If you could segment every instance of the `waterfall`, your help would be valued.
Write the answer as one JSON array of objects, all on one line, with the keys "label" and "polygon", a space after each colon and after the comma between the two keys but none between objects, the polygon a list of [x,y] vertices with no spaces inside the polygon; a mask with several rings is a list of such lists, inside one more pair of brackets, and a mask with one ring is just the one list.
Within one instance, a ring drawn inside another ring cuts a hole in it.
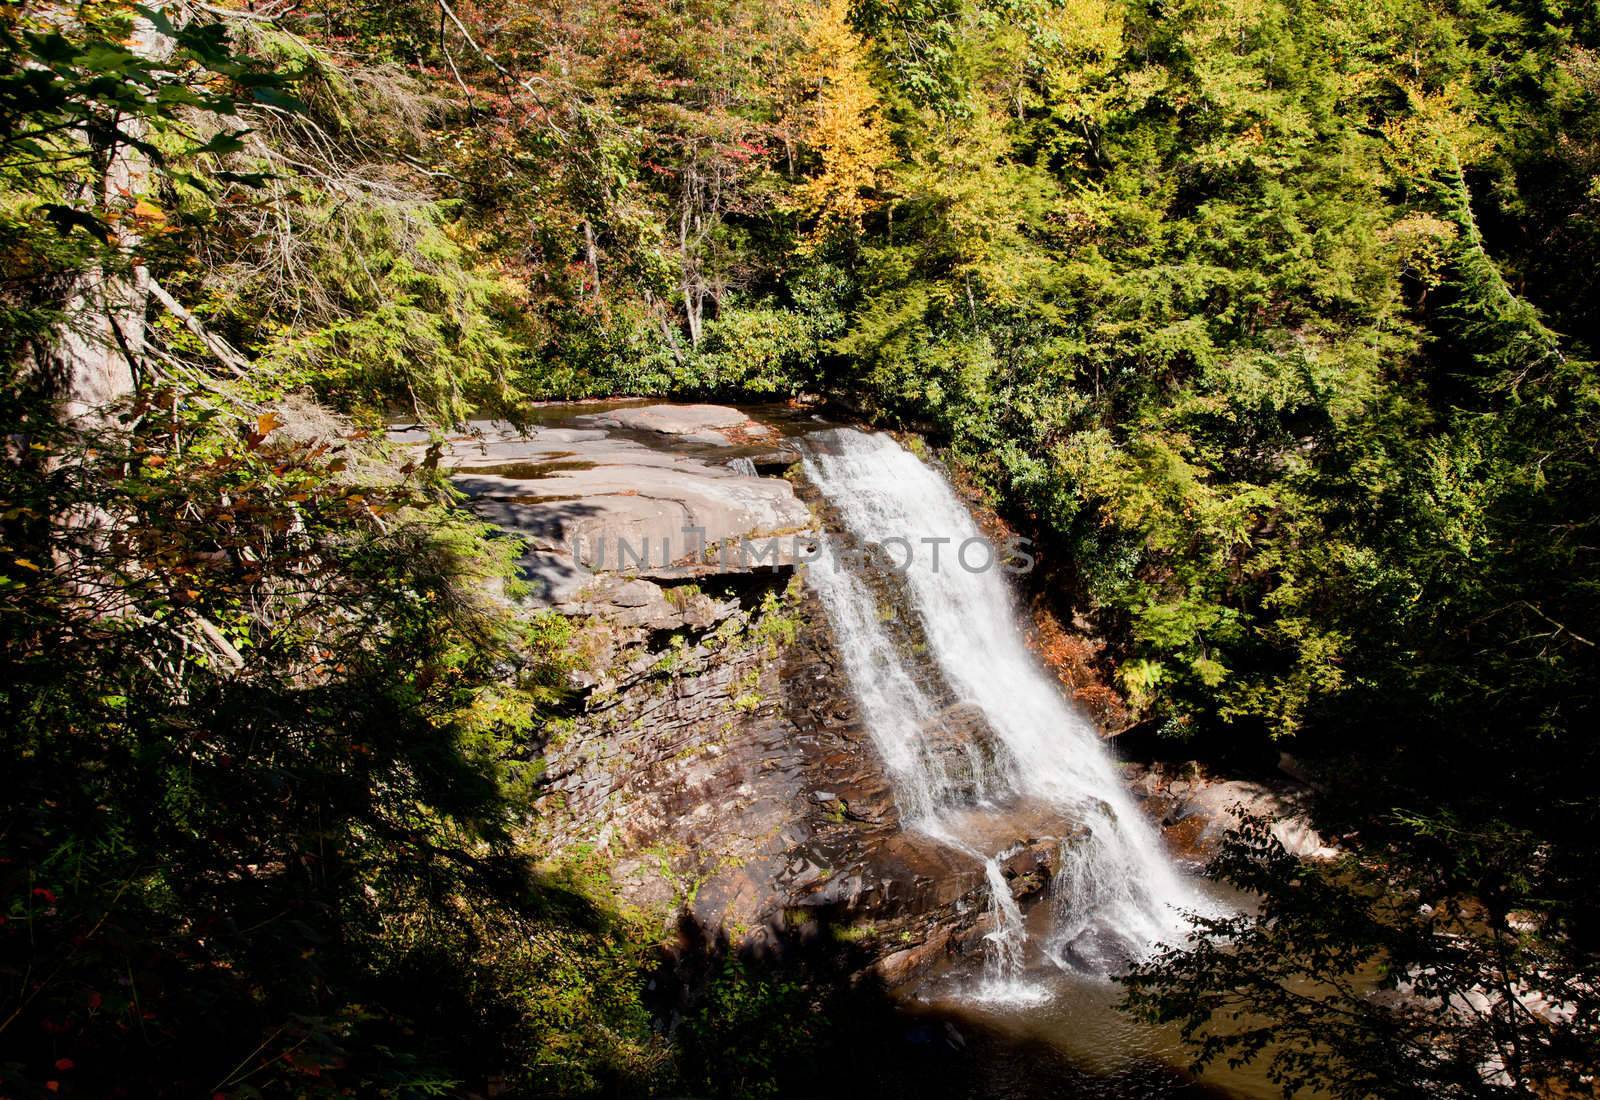
[{"label": "waterfall", "polygon": [[990,899],[988,914],[992,929],[984,934],[987,951],[984,963],[984,981],[980,991],[981,996],[1010,1001],[1035,999],[1033,987],[1026,985],[1021,979],[1025,963],[1025,947],[1027,935],[1022,912],[1005,879],[998,858],[991,857],[984,860],[985,877]]},{"label": "waterfall", "polygon": [[[921,831],[981,859],[991,891],[990,978],[1019,973],[1026,929],[997,862],[1007,854],[991,850],[996,831],[981,824],[1019,805],[1042,806],[1079,834],[1063,845],[1052,886],[1051,927],[1040,953],[1059,965],[1104,973],[1181,932],[1178,910],[1196,908],[1197,900],[1169,862],[1152,825],[1145,820],[1122,785],[1119,771],[1090,722],[1072,708],[1025,644],[1006,575],[966,509],[939,474],[887,436],[836,428],[806,439],[805,469],[844,529],[806,572],[831,621],[845,670],[892,781],[905,828]],[[979,709],[995,743],[992,758],[966,767],[944,738],[940,721],[951,701]],[[877,577],[898,585],[921,633],[921,644],[908,647],[887,628],[891,618],[867,581],[878,559]]]},{"label": "waterfall", "polygon": [[726,464],[729,468],[741,475],[751,477],[760,476],[753,460],[747,457],[737,457],[729,460]]}]

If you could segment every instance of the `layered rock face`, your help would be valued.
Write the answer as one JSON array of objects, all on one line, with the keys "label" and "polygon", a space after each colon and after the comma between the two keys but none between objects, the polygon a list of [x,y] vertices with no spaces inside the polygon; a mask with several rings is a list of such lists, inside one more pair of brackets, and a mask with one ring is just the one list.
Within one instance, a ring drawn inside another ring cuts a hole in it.
[{"label": "layered rock face", "polygon": [[[627,406],[523,432],[491,421],[446,441],[436,454],[477,513],[528,540],[522,567],[536,589],[533,603],[573,617],[589,666],[576,677],[583,704],[546,746],[544,782],[529,818],[533,844],[554,857],[593,850],[609,865],[619,897],[670,922],[688,917],[703,938],[761,954],[826,936],[848,938],[855,955],[892,983],[907,981],[957,955],[982,953],[988,893],[981,861],[902,827],[893,791],[854,705],[821,607],[797,578],[793,552],[752,562],[722,549],[776,536],[803,546],[816,522],[789,480],[758,474],[783,470],[795,460],[772,428],[716,406]],[[1024,902],[1044,897],[1075,830],[1044,806],[988,804],[980,815],[1014,896]],[[978,803],[995,758],[996,742],[977,708],[953,706],[937,718],[928,749],[956,801]]]}]

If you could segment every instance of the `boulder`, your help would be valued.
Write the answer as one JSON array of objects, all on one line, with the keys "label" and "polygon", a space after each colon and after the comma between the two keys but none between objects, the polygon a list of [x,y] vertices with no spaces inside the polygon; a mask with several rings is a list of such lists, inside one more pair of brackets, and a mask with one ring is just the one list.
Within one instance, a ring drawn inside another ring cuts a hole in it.
[{"label": "boulder", "polygon": [[1030,893],[1042,887],[1053,874],[1059,862],[1060,851],[1063,840],[1056,836],[1041,838],[1027,838],[1001,857],[1000,864],[1002,873],[1006,879],[1032,883],[1031,890],[1021,891],[1013,884],[1013,896],[1020,896],[1025,892]]},{"label": "boulder", "polygon": [[581,418],[597,427],[626,429],[682,437],[691,442],[727,445],[732,442],[726,432],[736,430],[745,435],[765,434],[765,428],[757,424],[740,411],[729,407],[705,404],[659,404],[646,406],[623,407]]},{"label": "boulder", "polygon": [[1259,783],[1241,780],[1206,782],[1184,798],[1178,814],[1179,820],[1197,816],[1205,823],[1198,841],[1204,847],[1214,849],[1225,832],[1239,822],[1239,812],[1273,819],[1272,832],[1289,853],[1302,858],[1327,859],[1337,856],[1338,850],[1326,842],[1310,822],[1302,796],[1294,791],[1273,789]]}]

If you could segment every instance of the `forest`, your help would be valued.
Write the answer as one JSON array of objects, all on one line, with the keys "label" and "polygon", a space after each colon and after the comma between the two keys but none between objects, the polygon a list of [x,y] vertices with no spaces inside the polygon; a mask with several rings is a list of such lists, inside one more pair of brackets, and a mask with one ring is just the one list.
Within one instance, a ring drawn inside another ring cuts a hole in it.
[{"label": "forest", "polygon": [[1042,597],[1107,642],[1099,669],[1152,749],[1221,761],[1291,753],[1319,771],[1318,823],[1349,855],[1314,867],[1285,855],[1259,821],[1233,833],[1211,871],[1262,899],[1256,910],[1212,918],[1121,976],[1124,1012],[1180,1029],[1196,1065],[1260,1060],[1285,1096],[1593,1096],[1600,1060],[1600,7],[1592,0],[697,0],[7,0],[0,14],[0,738],[0,1096],[820,1095],[807,1070],[842,1042],[811,979],[725,963],[705,994],[666,1027],[649,994],[662,928],[608,899],[603,856],[531,852],[527,805],[583,655],[567,619],[509,609],[519,549],[461,506],[442,469],[384,444],[396,416],[442,434],[485,412],[523,424],[538,402],[619,396],[726,402],[820,401],[861,423],[919,435],[980,501],[1038,546]]}]

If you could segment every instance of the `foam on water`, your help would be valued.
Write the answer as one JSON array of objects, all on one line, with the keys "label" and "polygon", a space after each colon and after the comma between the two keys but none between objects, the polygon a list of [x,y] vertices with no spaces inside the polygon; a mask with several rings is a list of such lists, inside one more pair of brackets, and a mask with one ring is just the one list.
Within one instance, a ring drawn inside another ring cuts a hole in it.
[{"label": "foam on water", "polygon": [[[807,576],[829,615],[841,657],[871,734],[887,766],[906,827],[921,830],[982,860],[993,899],[987,968],[979,994],[1031,996],[1023,975],[1028,931],[998,864],[1003,853],[986,851],[971,832],[973,805],[999,807],[1025,799],[1043,801],[1088,834],[1064,846],[1052,887],[1050,929],[1036,953],[1064,967],[1105,973],[1184,931],[1179,911],[1198,907],[1197,897],[1167,859],[1154,828],[1144,819],[1121,783],[1119,771],[1091,723],[1071,707],[1025,644],[1006,574],[989,556],[973,518],[941,475],[887,436],[839,428],[807,437],[805,470],[839,518],[849,541],[882,546],[895,563],[908,562],[900,581],[926,641],[926,654],[903,654],[887,630],[861,560],[839,552],[840,542],[808,566]],[[951,781],[927,741],[941,708],[925,684],[932,674],[953,699],[978,706],[1000,743],[980,778],[978,794]]]}]

